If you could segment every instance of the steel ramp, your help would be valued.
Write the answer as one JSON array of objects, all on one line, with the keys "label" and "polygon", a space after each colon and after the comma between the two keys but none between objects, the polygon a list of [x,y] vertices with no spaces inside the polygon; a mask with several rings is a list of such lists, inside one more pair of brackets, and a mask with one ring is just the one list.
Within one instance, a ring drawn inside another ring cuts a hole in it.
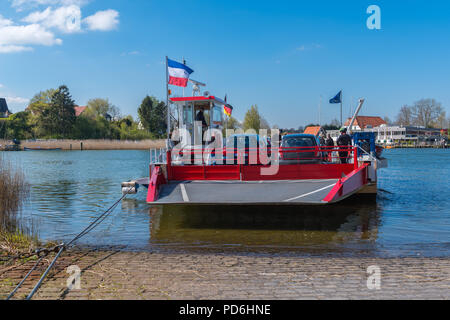
[{"label": "steel ramp", "polygon": [[159,191],[158,199],[153,204],[193,204],[197,205],[202,204],[206,205],[215,204],[251,204],[260,205],[283,204],[293,205],[303,204],[307,205],[316,204],[326,204],[323,200],[338,181],[338,179],[326,179],[322,180],[291,180],[269,181],[179,181],[173,181],[168,184],[162,185]]}]

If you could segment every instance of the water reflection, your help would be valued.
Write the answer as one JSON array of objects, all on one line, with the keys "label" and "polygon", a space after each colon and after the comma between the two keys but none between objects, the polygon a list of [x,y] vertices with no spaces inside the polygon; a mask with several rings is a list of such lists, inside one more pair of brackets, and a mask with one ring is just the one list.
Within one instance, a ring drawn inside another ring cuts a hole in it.
[{"label": "water reflection", "polygon": [[335,253],[338,251],[359,253],[373,251],[377,237],[379,221],[378,214],[379,210],[375,201],[365,202],[345,203],[332,206],[249,206],[155,206],[150,209],[151,222],[150,231],[151,246],[162,245],[173,248],[194,249],[200,250],[209,249],[225,249],[268,252],[274,250],[300,251],[313,253],[331,250]]}]

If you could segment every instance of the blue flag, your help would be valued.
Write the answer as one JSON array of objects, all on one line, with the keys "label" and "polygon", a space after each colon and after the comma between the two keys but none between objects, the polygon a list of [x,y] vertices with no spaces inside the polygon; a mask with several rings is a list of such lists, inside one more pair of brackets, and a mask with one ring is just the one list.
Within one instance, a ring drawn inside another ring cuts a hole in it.
[{"label": "blue flag", "polygon": [[342,103],[342,89],[334,98],[329,101],[330,104],[333,104]]}]

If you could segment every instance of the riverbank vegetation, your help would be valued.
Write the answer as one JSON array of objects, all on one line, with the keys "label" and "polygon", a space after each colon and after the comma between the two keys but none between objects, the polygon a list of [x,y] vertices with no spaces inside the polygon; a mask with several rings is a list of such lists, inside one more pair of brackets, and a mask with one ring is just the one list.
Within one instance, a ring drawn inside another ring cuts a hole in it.
[{"label": "riverbank vegetation", "polygon": [[134,120],[131,115],[122,116],[120,110],[106,99],[98,98],[89,100],[86,107],[78,107],[70,94],[68,87],[63,85],[56,89],[50,89],[37,93],[31,100],[25,111],[16,113],[5,119],[0,119],[0,139],[10,140],[15,139],[21,140],[38,139],[94,139],[127,140],[159,139],[165,132],[165,104],[152,97],[146,97],[139,109],[146,112],[139,112],[139,120]]},{"label": "riverbank vegetation", "polygon": [[14,168],[9,161],[6,161],[0,154],[0,255],[5,254],[9,255],[30,250],[35,247],[38,243],[36,235],[27,228],[20,224],[17,218],[23,203],[27,198],[29,193],[29,186],[25,179],[23,172],[18,168]]}]

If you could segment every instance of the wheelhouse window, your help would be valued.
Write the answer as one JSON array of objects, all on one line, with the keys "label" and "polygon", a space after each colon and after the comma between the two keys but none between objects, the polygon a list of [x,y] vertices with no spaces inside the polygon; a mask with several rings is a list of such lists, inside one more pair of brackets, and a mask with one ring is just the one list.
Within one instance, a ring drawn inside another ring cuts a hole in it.
[{"label": "wheelhouse window", "polygon": [[193,124],[192,111],[192,107],[189,103],[189,105],[185,105],[183,108],[183,123],[186,125],[191,125]]}]

